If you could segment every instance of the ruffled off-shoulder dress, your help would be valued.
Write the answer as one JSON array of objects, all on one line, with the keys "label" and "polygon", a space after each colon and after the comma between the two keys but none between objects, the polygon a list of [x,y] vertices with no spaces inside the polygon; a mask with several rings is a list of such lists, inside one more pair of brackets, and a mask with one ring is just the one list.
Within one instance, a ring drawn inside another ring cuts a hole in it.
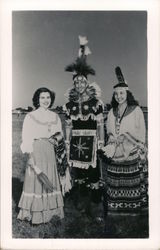
[{"label": "ruffled off-shoulder dress", "polygon": [[[32,153],[36,162],[34,168],[27,164],[25,174],[23,189],[23,191],[18,205],[20,209],[18,216],[18,219],[31,221],[32,224],[46,223],[50,221],[54,215],[58,216],[60,218],[64,218],[63,205],[63,199],[61,191],[60,182],[58,173],[57,169],[57,165],[55,151],[53,144],[50,143],[49,138],[53,135],[58,132],[62,133],[62,129],[61,122],[59,116],[55,113],[51,111],[47,110],[45,111],[40,108],[27,114],[24,120],[22,132],[22,140],[21,149],[23,153]],[[47,176],[49,180],[52,184],[54,188],[53,193],[46,190],[42,182],[38,178],[37,173],[42,172]]]}]

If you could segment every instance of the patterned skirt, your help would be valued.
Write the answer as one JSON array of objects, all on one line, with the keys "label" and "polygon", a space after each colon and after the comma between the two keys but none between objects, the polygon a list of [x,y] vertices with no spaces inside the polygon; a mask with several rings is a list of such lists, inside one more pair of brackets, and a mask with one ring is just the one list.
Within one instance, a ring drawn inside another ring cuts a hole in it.
[{"label": "patterned skirt", "polygon": [[[128,160],[123,162],[113,161],[107,166],[107,195],[108,211],[109,213],[134,214],[140,213],[148,209],[148,179],[147,162],[141,160],[138,156],[136,157],[130,156],[129,156]],[[136,156],[136,151],[134,155]]]},{"label": "patterned skirt", "polygon": [[32,222],[32,224],[36,224],[45,223],[50,221],[54,215],[60,218],[64,218],[63,205],[63,199],[60,187],[60,184],[58,175],[56,162],[55,153],[53,146],[47,139],[40,139],[34,141],[33,148],[33,152],[36,164],[37,167],[45,173],[54,186],[54,190],[52,193],[47,191],[42,184],[38,178],[34,170],[28,165],[26,169],[23,190],[19,203],[20,210],[17,218],[21,220],[27,220]]}]

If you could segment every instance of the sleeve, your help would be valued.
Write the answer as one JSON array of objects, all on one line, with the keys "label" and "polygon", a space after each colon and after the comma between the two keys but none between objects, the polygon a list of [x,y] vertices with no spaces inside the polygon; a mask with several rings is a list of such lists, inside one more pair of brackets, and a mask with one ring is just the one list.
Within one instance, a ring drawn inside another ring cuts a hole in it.
[{"label": "sleeve", "polygon": [[135,117],[135,130],[137,139],[142,142],[145,143],[146,130],[145,125],[144,117],[143,112],[140,107],[137,107],[135,111],[136,112]]},{"label": "sleeve", "polygon": [[143,144],[145,143],[146,133],[145,123],[144,118],[143,112],[139,106],[137,106],[134,112],[133,121],[132,119],[133,125],[129,127],[128,126],[128,131],[125,133],[124,134],[128,139],[129,140],[136,145]]},{"label": "sleeve", "polygon": [[29,115],[28,113],[24,119],[22,130],[22,142],[20,147],[23,154],[24,153],[29,153],[33,152],[33,142],[34,138],[33,131],[33,122],[30,116]]},{"label": "sleeve", "polygon": [[103,108],[104,106],[102,101],[100,100],[99,99],[97,106],[98,104],[98,108],[97,113],[98,113],[96,117],[97,121],[97,128],[98,144],[98,148],[102,148],[100,147],[104,146],[104,123]]},{"label": "sleeve", "polygon": [[57,132],[61,132],[63,135],[62,125],[61,120],[58,114],[56,114],[57,118],[56,116],[57,121],[55,134]]},{"label": "sleeve", "polygon": [[113,120],[112,111],[113,113],[112,109],[111,109],[108,114],[107,119],[106,125],[107,133],[108,135],[113,134]]}]

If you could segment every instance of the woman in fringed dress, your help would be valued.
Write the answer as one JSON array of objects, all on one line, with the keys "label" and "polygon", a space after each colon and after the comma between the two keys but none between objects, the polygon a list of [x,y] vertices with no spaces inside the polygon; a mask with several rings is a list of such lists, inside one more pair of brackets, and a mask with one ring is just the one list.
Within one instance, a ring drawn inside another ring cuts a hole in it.
[{"label": "woman in fringed dress", "polygon": [[108,213],[128,214],[139,214],[143,211],[146,211],[148,207],[148,197],[147,193],[148,187],[147,154],[146,145],[146,131],[143,113],[137,102],[130,91],[128,90],[128,86],[125,81],[122,74],[121,70],[118,66],[116,69],[116,74],[119,82],[114,87],[114,92],[111,104],[112,108],[109,112],[107,122],[107,126],[108,141],[107,145],[104,149],[104,154],[109,160],[107,166],[107,191]]},{"label": "woman in fringed dress", "polygon": [[[31,221],[32,224],[48,223],[54,215],[58,216],[60,218],[64,217],[63,205],[63,200],[60,181],[62,180],[63,192],[65,187],[67,192],[70,188],[69,179],[64,177],[68,176],[67,165],[62,133],[62,128],[60,118],[56,113],[49,110],[53,103],[55,98],[55,94],[47,88],[41,88],[35,91],[32,101],[36,109],[33,111],[27,114],[24,120],[22,132],[22,140],[21,149],[23,153],[27,153],[29,157],[26,168],[24,181],[23,190],[19,203],[20,210],[18,215],[18,219]],[[55,146],[59,141],[60,143],[57,147],[61,146],[61,153],[59,153]],[[69,181],[66,183],[66,179]]]}]

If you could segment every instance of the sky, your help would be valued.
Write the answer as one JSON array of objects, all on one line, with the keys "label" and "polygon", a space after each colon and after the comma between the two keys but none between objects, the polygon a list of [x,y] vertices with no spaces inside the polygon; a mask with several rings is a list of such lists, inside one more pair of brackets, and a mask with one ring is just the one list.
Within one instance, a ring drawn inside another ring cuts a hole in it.
[{"label": "sky", "polygon": [[46,87],[54,91],[56,95],[54,106],[60,106],[67,102],[64,95],[67,89],[72,87],[72,75],[64,70],[67,65],[75,61],[78,55],[79,43],[78,35],[86,36],[89,42],[88,46],[93,54],[88,56],[87,61],[96,71],[96,75],[88,77],[89,81],[98,83],[102,91],[102,96],[101,98],[104,103],[110,103],[113,91],[113,87],[117,82],[115,71],[115,66],[120,66],[122,71],[131,91],[142,106],[147,106],[147,11],[13,11],[12,16],[12,102],[13,108],[32,106],[32,98],[36,89],[42,87]]}]

